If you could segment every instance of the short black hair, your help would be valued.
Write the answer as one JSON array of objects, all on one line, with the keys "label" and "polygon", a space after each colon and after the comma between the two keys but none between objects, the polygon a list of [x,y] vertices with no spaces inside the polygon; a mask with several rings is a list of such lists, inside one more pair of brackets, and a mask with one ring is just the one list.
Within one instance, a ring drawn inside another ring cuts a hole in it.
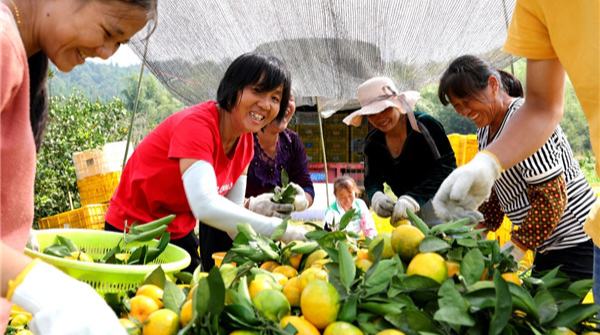
[{"label": "short black hair", "polygon": [[257,85],[262,93],[273,90],[277,88],[283,84],[283,92],[280,104],[280,109],[276,118],[279,123],[283,118],[289,102],[291,87],[291,75],[286,65],[279,59],[273,56],[254,52],[243,54],[234,60],[229,66],[220,82],[217,92],[217,103],[224,109],[229,112],[233,109],[238,102],[240,95],[244,88],[250,85]]},{"label": "short black hair", "polygon": [[505,91],[510,97],[523,97],[524,95],[522,84],[516,77],[509,73],[497,68],[487,61],[479,57],[472,55],[463,55],[452,61],[448,67],[443,73],[438,88],[438,97],[440,101],[444,106],[449,104],[449,93],[459,98],[474,97],[480,92],[488,86],[488,77],[493,76],[497,78],[501,89]]}]

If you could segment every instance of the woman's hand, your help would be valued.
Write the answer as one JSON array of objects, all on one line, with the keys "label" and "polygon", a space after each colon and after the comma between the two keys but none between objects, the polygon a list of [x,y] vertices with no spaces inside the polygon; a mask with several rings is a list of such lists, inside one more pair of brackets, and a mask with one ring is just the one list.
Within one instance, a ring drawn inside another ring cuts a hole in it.
[{"label": "woman's hand", "polygon": [[301,188],[298,184],[291,182],[288,184],[291,185],[295,190],[294,202],[293,204],[295,208],[295,211],[303,211],[308,208],[309,202],[306,196],[305,192],[302,187]]},{"label": "woman's hand", "polygon": [[378,191],[373,195],[372,200],[372,206],[373,210],[379,217],[386,218],[392,216],[394,209],[395,204],[394,200],[380,191]]},{"label": "woman's hand", "polygon": [[270,217],[277,217],[282,219],[290,215],[294,208],[294,204],[279,204],[274,202],[273,199],[274,193],[265,193],[255,197],[250,197],[247,202],[249,210],[258,214]]}]

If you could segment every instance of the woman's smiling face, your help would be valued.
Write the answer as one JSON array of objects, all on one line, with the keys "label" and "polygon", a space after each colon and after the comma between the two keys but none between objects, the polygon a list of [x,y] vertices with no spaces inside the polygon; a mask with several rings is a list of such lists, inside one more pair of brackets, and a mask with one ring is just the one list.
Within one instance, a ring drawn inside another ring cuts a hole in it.
[{"label": "woman's smiling face", "polygon": [[147,13],[139,7],[120,1],[105,1],[93,0],[89,1],[73,0],[57,0],[42,8],[45,12],[45,20],[40,23],[40,30],[42,35],[40,46],[52,62],[63,72],[69,72],[76,66],[84,63],[86,57],[99,57],[106,60],[117,51],[120,45],[125,43],[147,24]]},{"label": "woman's smiling face", "polygon": [[249,132],[253,133],[259,131],[274,120],[280,110],[280,106],[283,93],[283,84],[271,91],[262,91],[260,86],[258,84],[246,86],[240,94],[238,102],[231,111],[232,116],[241,131],[245,133]]},{"label": "woman's smiling face", "polygon": [[396,108],[392,107],[388,107],[383,111],[379,113],[370,115],[367,116],[369,122],[378,129],[383,132],[387,132],[394,128],[398,122],[400,117],[400,112]]}]

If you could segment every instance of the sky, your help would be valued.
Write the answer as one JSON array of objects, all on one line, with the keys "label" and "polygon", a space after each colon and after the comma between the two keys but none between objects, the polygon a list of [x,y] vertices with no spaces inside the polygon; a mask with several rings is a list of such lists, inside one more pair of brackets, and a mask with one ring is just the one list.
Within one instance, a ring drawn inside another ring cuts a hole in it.
[{"label": "sky", "polygon": [[122,45],[118,50],[113,56],[106,60],[102,60],[101,58],[92,58],[85,61],[90,61],[95,63],[108,64],[116,64],[123,67],[128,66],[141,64],[141,60],[137,56],[127,45]]}]

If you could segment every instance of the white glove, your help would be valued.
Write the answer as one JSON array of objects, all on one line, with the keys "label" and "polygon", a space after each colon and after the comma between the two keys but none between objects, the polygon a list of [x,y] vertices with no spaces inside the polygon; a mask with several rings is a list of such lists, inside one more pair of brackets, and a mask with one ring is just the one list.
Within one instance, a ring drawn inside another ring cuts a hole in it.
[{"label": "white glove", "polygon": [[26,245],[27,247],[28,248],[35,251],[40,251],[40,248],[36,233],[36,231],[32,228],[31,227],[30,231]]},{"label": "white glove", "polygon": [[295,208],[295,211],[299,211],[297,212],[303,211],[308,208],[309,203],[307,198],[306,197],[305,192],[302,187],[301,188],[298,184],[291,182],[288,184],[291,185],[295,190],[294,202],[293,204]]},{"label": "white glove", "polygon": [[248,200],[248,209],[251,211],[265,216],[283,218],[289,216],[294,209],[294,204],[279,204],[272,201],[274,194],[272,193],[265,193],[255,197],[250,197]]},{"label": "white glove", "polygon": [[380,191],[378,191],[373,195],[372,200],[372,206],[373,210],[379,217],[386,218],[392,216],[394,209],[395,204],[394,200]]},{"label": "white glove", "polygon": [[308,232],[305,228],[298,226],[294,226],[288,223],[288,225],[286,231],[282,237],[279,239],[286,243],[286,244],[292,241],[307,241],[307,239],[304,235]]},{"label": "white glove", "polygon": [[393,213],[390,222],[396,222],[402,219],[406,219],[408,217],[407,213],[407,209],[410,209],[412,213],[417,213],[420,209],[420,207],[416,200],[411,197],[407,195],[402,195],[398,200],[394,206]]},{"label": "white glove", "polygon": [[485,151],[481,151],[468,163],[463,166],[456,169],[447,177],[438,190],[433,200],[433,204],[436,214],[441,218],[447,221],[455,220],[467,217],[471,218],[471,222],[478,222],[483,220],[483,215],[476,210],[484,200],[489,197],[494,181],[500,176],[501,168],[498,161],[492,154]]},{"label": "white glove", "polygon": [[21,284],[17,286],[10,301],[34,315],[29,324],[31,331],[37,335],[77,335],[84,334],[93,335],[128,334],[120,323],[116,315],[99,294],[87,284],[72,278],[50,265],[40,262],[27,273]]},{"label": "white glove", "polygon": [[509,240],[505,242],[505,243],[501,248],[501,252],[503,252],[512,246],[514,246],[513,250],[510,253],[518,264],[525,255],[525,251],[522,250],[517,246],[512,243],[513,242]]}]

